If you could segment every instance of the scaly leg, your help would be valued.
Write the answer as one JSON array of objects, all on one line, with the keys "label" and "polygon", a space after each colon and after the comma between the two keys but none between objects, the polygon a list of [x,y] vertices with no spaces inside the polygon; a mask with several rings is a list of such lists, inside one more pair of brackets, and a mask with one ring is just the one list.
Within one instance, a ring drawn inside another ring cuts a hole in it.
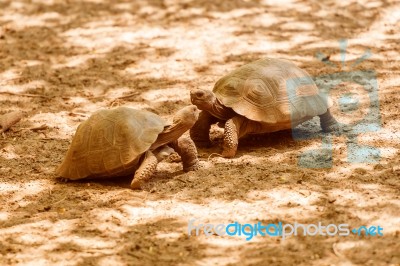
[{"label": "scaly leg", "polygon": [[247,119],[241,116],[236,116],[226,121],[225,126],[224,132],[223,149],[222,156],[226,158],[230,158],[235,156],[237,150],[239,138],[244,136],[247,132],[245,123]]},{"label": "scaly leg", "polygon": [[188,137],[180,137],[179,139],[169,144],[181,157],[183,166],[183,169],[185,172],[197,170],[199,167],[199,161],[197,157],[197,150],[195,145],[193,141]]},{"label": "scaly leg", "polygon": [[157,157],[150,151],[147,151],[144,156],[145,156],[143,161],[140,166],[136,171],[134,175],[134,177],[131,183],[131,188],[134,189],[141,189],[142,184],[144,184],[152,176],[156,169],[158,161]]},{"label": "scaly leg", "polygon": [[212,124],[217,122],[217,119],[207,112],[205,111],[201,111],[198,119],[191,129],[190,130],[190,136],[196,144],[197,145],[201,147],[207,147],[211,146],[210,138],[209,137],[210,129]]}]

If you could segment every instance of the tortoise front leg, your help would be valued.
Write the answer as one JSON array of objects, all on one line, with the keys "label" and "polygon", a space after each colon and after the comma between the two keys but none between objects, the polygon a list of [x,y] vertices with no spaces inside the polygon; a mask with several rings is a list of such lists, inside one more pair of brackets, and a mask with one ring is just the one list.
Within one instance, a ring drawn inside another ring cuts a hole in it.
[{"label": "tortoise front leg", "polygon": [[241,116],[236,116],[226,121],[224,131],[223,149],[222,156],[226,158],[231,158],[235,156],[237,151],[238,143],[239,138],[243,136],[247,133],[245,124],[246,118],[245,118]]},{"label": "tortoise front leg", "polygon": [[140,166],[136,171],[134,175],[134,177],[131,183],[131,188],[134,189],[141,189],[141,187],[145,182],[149,180],[155,171],[158,163],[158,160],[156,156],[151,151],[147,151],[144,156],[145,156],[143,161]]},{"label": "tortoise front leg", "polygon": [[183,167],[183,169],[185,172],[197,170],[199,167],[199,161],[197,155],[197,150],[195,145],[192,139],[188,137],[180,137],[179,139],[169,144],[180,156],[182,161]]},{"label": "tortoise front leg", "polygon": [[206,111],[201,111],[198,119],[191,129],[190,130],[190,136],[192,139],[198,146],[203,147],[207,147],[211,146],[210,137],[209,138],[210,129],[212,124],[217,122],[217,119],[210,114]]}]

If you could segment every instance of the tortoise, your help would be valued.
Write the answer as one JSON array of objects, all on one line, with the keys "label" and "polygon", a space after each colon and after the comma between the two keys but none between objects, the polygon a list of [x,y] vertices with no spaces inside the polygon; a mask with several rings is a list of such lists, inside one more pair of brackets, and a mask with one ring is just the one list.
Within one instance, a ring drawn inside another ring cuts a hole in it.
[{"label": "tortoise", "polygon": [[60,166],[56,169],[56,174],[64,180],[76,180],[90,178],[102,178],[131,175],[135,173],[130,188],[139,189],[148,180],[155,171],[158,162],[162,160],[175,150],[181,156],[184,171],[196,170],[199,166],[196,146],[189,137],[180,137],[185,132],[191,128],[198,118],[199,111],[193,104],[180,109],[174,117],[171,125],[167,125],[163,119],[152,112],[125,107],[121,107],[96,111],[85,121],[79,125],[64,159]]},{"label": "tortoise", "polygon": [[248,134],[258,134],[290,129],[316,116],[320,116],[320,123],[323,131],[330,132],[338,129],[338,123],[328,110],[331,104],[324,95],[318,94],[318,88],[307,72],[301,69],[288,60],[265,58],[244,65],[224,76],[217,81],[212,91],[204,89],[195,89],[190,92],[191,102],[201,110],[199,118],[190,131],[190,136],[198,146],[210,146],[209,132],[211,125],[218,122],[225,123],[222,156],[228,158],[235,156],[238,144],[238,139]]}]

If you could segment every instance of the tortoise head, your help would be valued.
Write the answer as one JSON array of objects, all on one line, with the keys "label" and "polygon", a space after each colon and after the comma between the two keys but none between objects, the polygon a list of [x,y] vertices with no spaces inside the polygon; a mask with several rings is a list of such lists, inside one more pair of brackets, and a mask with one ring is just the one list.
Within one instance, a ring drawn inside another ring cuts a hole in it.
[{"label": "tortoise head", "polygon": [[215,104],[216,98],[213,92],[209,90],[201,89],[195,89],[190,91],[191,102],[195,105],[201,110],[203,110],[207,111],[211,110],[213,105]]},{"label": "tortoise head", "polygon": [[197,120],[199,115],[199,111],[195,105],[191,105],[183,108],[178,111],[175,115],[173,119],[173,124],[177,125],[178,124],[187,127],[186,131],[187,130],[191,128]]},{"label": "tortoise head", "polygon": [[183,134],[193,126],[197,120],[199,115],[199,111],[196,106],[192,105],[183,108],[176,113],[174,117],[171,125],[165,126],[164,130],[158,136],[157,140],[153,144],[150,149],[155,149],[178,139]]}]

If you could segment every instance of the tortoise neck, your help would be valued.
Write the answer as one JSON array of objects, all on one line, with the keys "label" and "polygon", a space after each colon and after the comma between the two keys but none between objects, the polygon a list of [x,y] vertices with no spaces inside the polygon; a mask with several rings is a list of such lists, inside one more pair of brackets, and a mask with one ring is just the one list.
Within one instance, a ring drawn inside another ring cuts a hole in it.
[{"label": "tortoise neck", "polygon": [[175,122],[171,125],[165,127],[163,131],[158,135],[157,139],[152,145],[150,148],[152,150],[157,149],[157,148],[167,144],[176,140],[191,127],[188,125],[179,121],[180,122]]},{"label": "tortoise neck", "polygon": [[232,110],[234,109],[225,106],[216,98],[214,102],[208,111],[211,115],[218,118],[219,119],[223,120],[227,120],[235,116],[237,114]]}]

